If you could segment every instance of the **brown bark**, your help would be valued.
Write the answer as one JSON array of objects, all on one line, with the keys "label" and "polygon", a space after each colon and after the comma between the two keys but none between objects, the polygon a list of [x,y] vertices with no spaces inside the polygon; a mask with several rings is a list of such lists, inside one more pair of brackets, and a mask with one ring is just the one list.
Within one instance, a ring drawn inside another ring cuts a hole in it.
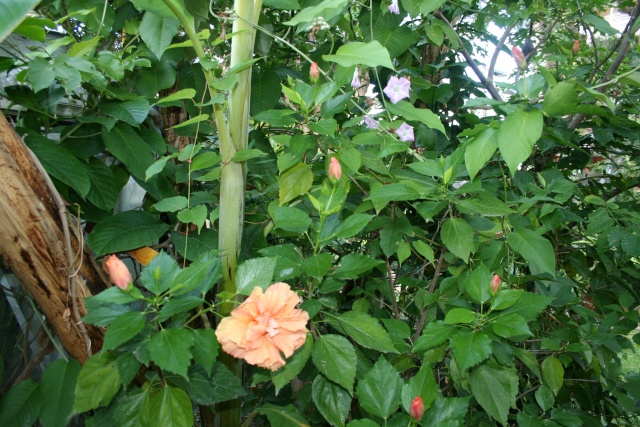
[{"label": "brown bark", "polygon": [[102,346],[103,334],[100,329],[82,323],[80,318],[87,313],[82,299],[106,288],[105,276],[87,249],[78,238],[78,227],[38,161],[0,113],[0,215],[0,254],[6,267],[11,268],[28,294],[33,298],[68,354],[82,363]]}]

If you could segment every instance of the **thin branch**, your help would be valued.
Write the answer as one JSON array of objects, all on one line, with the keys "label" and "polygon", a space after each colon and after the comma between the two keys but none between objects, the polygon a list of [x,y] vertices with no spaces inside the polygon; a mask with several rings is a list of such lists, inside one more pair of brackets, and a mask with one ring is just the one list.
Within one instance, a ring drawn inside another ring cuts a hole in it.
[{"label": "thin branch", "polygon": [[386,265],[391,295],[392,299],[392,303],[394,315],[396,319],[400,319],[395,289],[395,282],[393,278],[393,272],[391,268],[390,262],[388,257],[384,257],[386,258]]},{"label": "thin branch", "polygon": [[[464,57],[468,64],[472,69],[480,81],[481,83],[490,94],[493,99],[500,102],[504,102],[497,89],[493,84],[493,83],[486,78],[464,46],[463,42],[460,38],[456,33],[460,47],[460,52]],[[436,17],[443,21],[443,22],[455,32],[455,29],[452,25],[444,16],[441,12],[437,12]]]},{"label": "thin branch", "polygon": [[518,20],[515,20],[512,24],[507,27],[504,32],[500,39],[496,45],[495,50],[491,58],[487,76],[488,81],[493,81],[494,74],[495,70],[495,66],[499,55],[504,45],[506,40],[514,27],[517,24]]},{"label": "thin branch", "polygon": [[[430,282],[429,293],[431,294],[434,292],[437,281],[440,275],[440,272],[444,261],[444,257],[446,250],[443,246],[441,251],[431,283]],[[417,325],[415,333],[413,339],[414,342],[419,338],[422,332],[426,319],[428,312],[429,307],[427,305],[422,312],[421,317]]]}]

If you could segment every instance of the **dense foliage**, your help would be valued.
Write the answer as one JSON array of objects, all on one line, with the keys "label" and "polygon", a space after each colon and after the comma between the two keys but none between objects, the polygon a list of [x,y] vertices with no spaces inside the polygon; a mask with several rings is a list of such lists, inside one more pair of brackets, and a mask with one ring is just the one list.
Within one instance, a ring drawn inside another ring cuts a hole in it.
[{"label": "dense foliage", "polygon": [[[232,31],[240,5],[206,0],[45,0],[14,33],[42,43],[29,52],[12,49],[12,38],[4,44],[0,67],[15,74],[18,84],[1,89],[16,108],[16,126],[69,203],[80,207],[89,245],[97,257],[155,245],[163,249],[135,278],[136,286],[125,291],[115,287],[88,299],[85,322],[107,328],[103,350],[83,365],[56,362],[39,385],[29,380],[16,385],[0,404],[0,413],[15,424],[64,425],[72,414],[85,414],[86,425],[187,425],[213,423],[211,412],[222,414],[239,399],[245,425],[423,426],[577,426],[636,425],[640,398],[640,376],[620,371],[620,352],[633,347],[632,335],[638,324],[640,234],[637,121],[640,79],[637,40],[639,6],[630,1],[547,1],[405,0],[389,2],[265,0],[257,22],[254,57],[236,64],[230,57],[234,39],[251,30]],[[221,315],[257,286],[265,290],[274,282],[287,282],[300,296],[309,319],[307,340],[278,371],[225,361],[214,331]],[[239,165],[234,197],[244,200],[244,227],[238,269],[220,262],[218,238],[226,229],[217,220],[227,211],[220,179],[232,165]],[[494,83],[494,50],[511,55],[513,45],[528,51],[535,50]],[[130,179],[147,191],[138,210],[116,210],[118,194]],[[251,120],[246,142],[232,132],[233,151],[224,153],[225,120],[247,113]],[[71,396],[54,418],[39,401],[51,381]],[[613,6],[629,12],[632,21],[621,33],[601,17]],[[228,105],[228,96],[246,85],[250,77],[251,93]],[[236,289],[214,287],[226,273]],[[240,421],[221,416],[224,425],[238,425]]]}]

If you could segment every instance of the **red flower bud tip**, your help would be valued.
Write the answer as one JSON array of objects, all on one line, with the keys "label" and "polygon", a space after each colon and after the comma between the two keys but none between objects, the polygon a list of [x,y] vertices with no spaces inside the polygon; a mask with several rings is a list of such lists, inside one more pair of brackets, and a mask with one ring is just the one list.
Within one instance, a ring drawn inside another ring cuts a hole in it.
[{"label": "red flower bud tip", "polygon": [[340,180],[342,173],[342,169],[339,161],[336,157],[332,157],[330,162],[329,169],[329,177],[332,181],[336,181]]},{"label": "red flower bud tip", "polygon": [[521,49],[515,46],[512,49],[512,55],[514,58],[519,69],[522,71],[526,70],[527,66],[527,63],[524,55]]},{"label": "red flower bud tip", "polygon": [[501,287],[501,279],[498,275],[494,275],[491,282],[491,289],[494,295],[498,293]]},{"label": "red flower bud tip", "polygon": [[318,81],[319,77],[319,68],[317,63],[316,62],[312,62],[309,73],[310,77],[310,80],[314,83]]},{"label": "red flower bud tip", "polygon": [[421,419],[424,414],[425,410],[423,401],[421,397],[417,396],[418,397],[415,397],[410,406],[410,414],[417,422]]},{"label": "red flower bud tip", "polygon": [[111,255],[104,261],[103,267],[106,272],[109,276],[110,280],[118,287],[123,290],[127,290],[130,283],[132,283],[132,278],[130,273],[124,262],[119,259],[116,255]]},{"label": "red flower bud tip", "polygon": [[579,40],[575,40],[573,44],[572,51],[574,55],[577,54],[580,48],[580,42]]}]

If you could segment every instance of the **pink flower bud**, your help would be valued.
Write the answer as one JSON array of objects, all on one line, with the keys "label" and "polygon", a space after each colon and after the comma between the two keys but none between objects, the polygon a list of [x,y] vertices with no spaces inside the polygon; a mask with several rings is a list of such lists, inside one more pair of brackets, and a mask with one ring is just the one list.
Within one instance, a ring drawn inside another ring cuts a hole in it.
[{"label": "pink flower bud", "polygon": [[425,410],[423,400],[420,396],[416,396],[413,400],[410,406],[410,414],[417,422],[421,419],[424,414]]},{"label": "pink flower bud", "polygon": [[494,275],[491,282],[491,290],[494,295],[498,293],[501,287],[501,279],[498,275]]},{"label": "pink flower bud", "polygon": [[527,63],[524,55],[520,48],[519,48],[515,46],[512,49],[512,55],[514,58],[519,69],[522,71],[526,70],[527,66]]},{"label": "pink flower bud", "polygon": [[575,40],[573,44],[572,51],[574,55],[577,54],[580,48],[580,42],[579,40]]},{"label": "pink flower bud", "polygon": [[312,62],[309,72],[310,80],[314,83],[318,81],[320,73],[319,72],[319,68],[317,63],[316,62]]},{"label": "pink flower bud", "polygon": [[329,169],[329,177],[333,182],[340,180],[342,173],[342,169],[339,161],[336,157],[332,157],[330,162]]},{"label": "pink flower bud", "polygon": [[105,271],[109,276],[110,280],[118,287],[123,290],[127,290],[131,282],[132,284],[132,278],[130,273],[124,262],[119,259],[116,255],[110,255],[104,262],[103,267]]}]

